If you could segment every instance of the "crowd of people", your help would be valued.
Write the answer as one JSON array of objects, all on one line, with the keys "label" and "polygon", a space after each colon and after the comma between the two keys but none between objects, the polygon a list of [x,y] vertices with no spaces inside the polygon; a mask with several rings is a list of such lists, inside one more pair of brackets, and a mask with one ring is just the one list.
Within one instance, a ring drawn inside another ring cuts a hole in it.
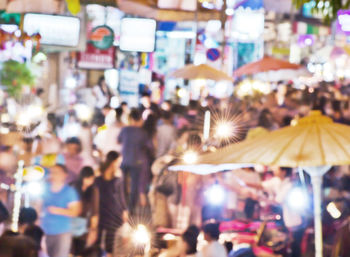
[{"label": "crowd of people", "polygon": [[[39,256],[59,257],[76,256],[123,256],[116,243],[118,230],[135,221],[150,224],[152,232],[161,227],[171,227],[183,230],[181,245],[161,253],[163,257],[181,256],[226,257],[230,252],[218,243],[220,232],[217,223],[210,222],[242,218],[254,220],[261,217],[260,202],[267,202],[280,206],[284,226],[293,236],[291,247],[291,257],[301,256],[301,243],[307,224],[305,217],[291,209],[286,203],[288,192],[300,179],[293,170],[280,167],[245,168],[235,175],[231,172],[202,176],[186,173],[169,172],[168,167],[180,160],[186,151],[191,150],[199,154],[214,148],[222,147],[234,141],[242,140],[258,127],[267,130],[272,130],[292,124],[294,120],[307,115],[310,110],[317,109],[341,123],[350,123],[350,105],[343,88],[338,88],[328,85],[321,85],[317,88],[298,89],[281,84],[278,90],[257,99],[216,99],[208,96],[203,102],[191,100],[187,107],[165,101],[159,104],[153,103],[150,93],[142,94],[139,108],[130,108],[124,101],[116,110],[106,105],[110,96],[102,90],[95,90],[105,105],[99,105],[91,121],[81,120],[73,107],[63,119],[50,113],[41,134],[31,138],[25,138],[16,143],[2,141],[0,156],[1,183],[13,184],[17,161],[24,159],[26,166],[39,165],[45,169],[42,195],[29,201],[33,208],[23,208],[20,217],[20,228],[18,232],[5,231],[0,240],[0,256]],[[211,113],[212,124],[224,117],[236,122],[236,127],[240,128],[231,140],[223,142],[214,136],[204,141],[202,133],[204,114],[208,109]],[[337,186],[349,178],[347,167],[334,169],[325,179],[324,186],[347,198],[349,188]],[[205,198],[205,190],[215,184],[220,184],[228,192],[224,206],[212,208]],[[10,192],[0,189],[2,201],[9,211],[14,203]],[[197,240],[201,226],[208,244],[197,253]],[[245,205],[244,210],[239,215],[239,203],[243,198]],[[244,186],[236,181],[237,174],[244,180]],[[11,255],[14,251],[28,251],[28,254],[18,253]],[[29,246],[17,249],[20,244]]]}]

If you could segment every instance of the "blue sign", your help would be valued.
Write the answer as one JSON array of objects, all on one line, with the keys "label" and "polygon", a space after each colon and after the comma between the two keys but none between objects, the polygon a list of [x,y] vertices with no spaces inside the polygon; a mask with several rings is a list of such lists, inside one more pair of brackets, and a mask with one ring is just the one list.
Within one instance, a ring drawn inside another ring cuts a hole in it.
[{"label": "blue sign", "polygon": [[220,51],[218,49],[214,48],[209,48],[211,49],[208,49],[206,54],[208,59],[212,61],[215,61],[219,59],[220,55]]}]

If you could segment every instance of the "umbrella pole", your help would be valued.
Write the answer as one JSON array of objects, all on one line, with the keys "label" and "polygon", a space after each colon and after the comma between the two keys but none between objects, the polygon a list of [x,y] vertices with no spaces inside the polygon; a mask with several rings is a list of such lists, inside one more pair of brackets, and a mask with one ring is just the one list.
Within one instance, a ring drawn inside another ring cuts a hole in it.
[{"label": "umbrella pole", "polygon": [[315,247],[315,257],[323,257],[323,246],[322,225],[321,208],[322,204],[321,200],[322,196],[322,178],[325,173],[332,167],[330,166],[322,166],[318,167],[308,167],[303,169],[308,172],[311,177],[311,181],[313,189],[314,216],[314,225]]},{"label": "umbrella pole", "polygon": [[314,224],[315,246],[315,257],[322,257],[323,255],[323,247],[322,228],[321,207],[321,192],[322,180],[322,176],[311,176],[311,180],[313,189],[314,213]]}]

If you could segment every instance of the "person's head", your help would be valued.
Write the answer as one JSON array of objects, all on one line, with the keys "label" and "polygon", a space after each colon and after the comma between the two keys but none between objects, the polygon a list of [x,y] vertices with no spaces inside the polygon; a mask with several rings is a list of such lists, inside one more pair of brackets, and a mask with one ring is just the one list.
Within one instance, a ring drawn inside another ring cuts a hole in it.
[{"label": "person's head", "polygon": [[123,110],[124,111],[128,110],[128,106],[127,102],[123,101],[120,106]]},{"label": "person's head", "polygon": [[27,227],[24,232],[24,235],[29,237],[34,240],[37,246],[37,249],[40,250],[41,248],[41,242],[44,235],[44,233],[42,229],[39,226],[35,225],[31,225]]},{"label": "person's head", "polygon": [[161,116],[162,120],[166,123],[172,123],[173,117],[172,113],[169,111],[163,111]]},{"label": "person's head", "polygon": [[200,231],[197,226],[191,225],[191,227],[190,225],[184,233],[183,232],[182,238],[186,245],[186,254],[195,254],[197,251],[197,239]]},{"label": "person's head", "polygon": [[198,108],[198,101],[194,100],[190,100],[189,102],[188,109],[191,110],[197,110]]},{"label": "person's head", "polygon": [[121,122],[122,114],[123,116],[123,111],[122,107],[119,107],[115,109],[116,119],[117,122]]},{"label": "person's head", "polygon": [[33,239],[27,236],[22,235],[18,235],[16,236],[4,236],[0,237],[0,256],[3,257],[38,257],[38,251],[37,246]]},{"label": "person's head", "polygon": [[119,168],[120,164],[120,155],[118,152],[114,151],[111,151],[107,154],[105,162],[103,163],[101,167],[101,171],[102,175],[106,175],[104,174],[109,170],[113,171],[113,172]]},{"label": "person's head", "polygon": [[31,207],[22,207],[19,214],[19,225],[25,225],[34,224],[38,218],[38,215],[35,209]]},{"label": "person's head", "polygon": [[273,167],[272,169],[275,176],[281,178],[279,179],[284,179],[291,176],[292,174],[292,168],[286,167]]},{"label": "person's head", "polygon": [[132,125],[140,125],[141,122],[142,124],[142,116],[138,109],[133,108],[130,113],[129,116],[131,126]]},{"label": "person's head", "polygon": [[201,137],[197,134],[196,133],[192,133],[188,135],[187,143],[188,147],[193,149],[197,149],[201,147],[202,141]]},{"label": "person's head", "polygon": [[79,177],[79,181],[80,181],[82,186],[89,187],[94,183],[95,177],[93,168],[89,166],[84,166],[80,172]]},{"label": "person's head", "polygon": [[152,137],[156,132],[157,123],[157,119],[154,114],[149,114],[143,125],[144,130],[146,131],[148,135]]},{"label": "person's head", "polygon": [[105,85],[105,77],[104,76],[100,76],[98,80],[98,85],[101,87]]},{"label": "person's head", "polygon": [[36,91],[36,95],[39,97],[41,97],[43,95],[44,91],[44,89],[42,88],[38,88]]},{"label": "person's head", "polygon": [[82,147],[80,139],[76,137],[72,137],[67,139],[65,144],[66,150],[68,154],[73,156],[78,154],[80,153],[82,149],[81,149]]},{"label": "person's head", "polygon": [[204,225],[203,229],[204,235],[205,240],[209,242],[212,241],[217,241],[219,239],[220,233],[219,228],[219,224],[215,223],[210,223],[205,225]]},{"label": "person's head", "polygon": [[151,107],[151,99],[150,94],[146,93],[143,93],[141,99],[141,103],[143,106],[143,107],[147,109]]},{"label": "person's head", "polygon": [[68,175],[68,171],[66,167],[65,166],[60,164],[56,164],[55,166],[51,167],[49,174],[49,181],[53,184],[64,184],[66,181]]},{"label": "person's head", "polygon": [[167,112],[171,111],[172,107],[172,105],[171,101],[167,100],[165,101],[161,104],[161,108],[162,110]]}]

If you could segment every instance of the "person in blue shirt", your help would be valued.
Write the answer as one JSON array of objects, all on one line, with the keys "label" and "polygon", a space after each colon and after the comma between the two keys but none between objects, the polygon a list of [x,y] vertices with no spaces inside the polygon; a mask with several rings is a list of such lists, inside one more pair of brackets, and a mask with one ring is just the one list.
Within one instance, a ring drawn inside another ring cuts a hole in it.
[{"label": "person in blue shirt", "polygon": [[41,225],[46,235],[46,241],[48,253],[50,257],[65,257],[69,256],[72,238],[71,229],[72,218],[78,216],[81,211],[81,205],[79,199],[78,194],[74,188],[66,184],[68,172],[65,166],[57,164],[50,169],[48,179],[48,183],[46,184],[43,196],[42,211],[43,215],[41,221]]}]

